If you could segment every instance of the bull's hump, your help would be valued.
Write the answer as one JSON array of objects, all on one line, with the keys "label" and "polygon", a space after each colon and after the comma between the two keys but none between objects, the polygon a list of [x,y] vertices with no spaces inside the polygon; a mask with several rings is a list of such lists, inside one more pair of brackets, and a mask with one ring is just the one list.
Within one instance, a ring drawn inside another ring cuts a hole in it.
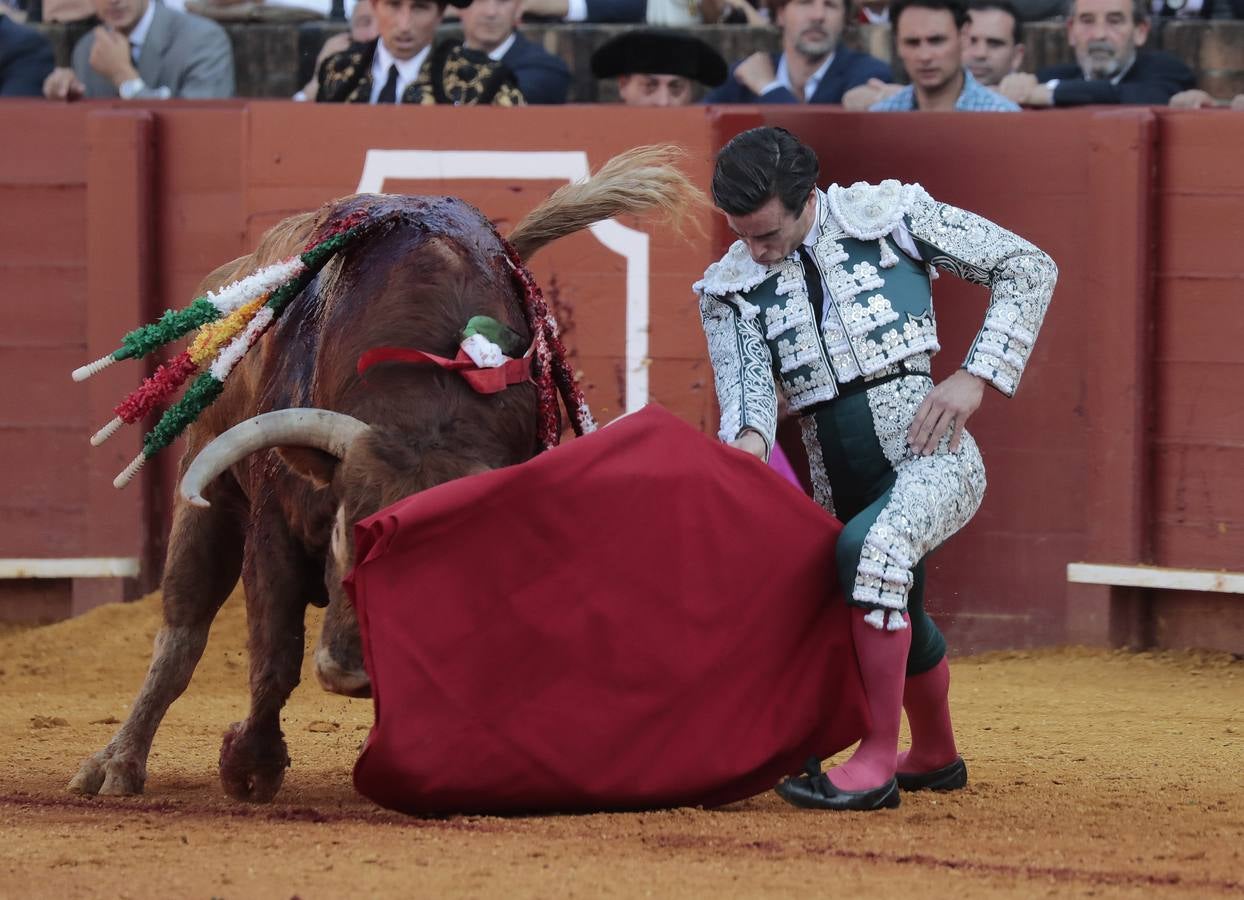
[{"label": "bull's hump", "polygon": [[357,194],[332,202],[321,219],[320,232],[331,233],[341,222],[356,218],[369,220],[390,219],[420,228],[434,234],[467,235],[482,229],[491,234],[492,225],[477,208],[457,197],[392,194]]}]

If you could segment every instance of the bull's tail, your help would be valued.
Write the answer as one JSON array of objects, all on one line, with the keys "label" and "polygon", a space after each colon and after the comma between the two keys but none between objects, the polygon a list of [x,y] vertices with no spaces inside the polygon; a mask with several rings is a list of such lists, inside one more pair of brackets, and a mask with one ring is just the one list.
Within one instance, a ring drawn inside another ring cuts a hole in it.
[{"label": "bull's tail", "polygon": [[528,259],[543,246],[602,220],[621,214],[641,214],[654,213],[679,225],[692,213],[708,205],[706,198],[673,163],[684,154],[673,144],[640,147],[614,157],[593,176],[585,181],[567,185],[559,189],[518,224],[508,239],[523,259]]}]

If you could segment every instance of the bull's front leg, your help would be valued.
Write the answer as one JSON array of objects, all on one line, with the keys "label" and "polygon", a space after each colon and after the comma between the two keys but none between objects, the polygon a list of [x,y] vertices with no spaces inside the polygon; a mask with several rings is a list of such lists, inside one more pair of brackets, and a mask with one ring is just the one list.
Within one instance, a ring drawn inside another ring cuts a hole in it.
[{"label": "bull's front leg", "polygon": [[237,582],[242,560],[241,509],[242,500],[233,479],[222,479],[209,496],[213,506],[204,510],[181,502],[175,510],[163,581],[163,625],[155,639],[153,657],[144,682],[126,720],[106,747],[84,761],[68,786],[70,791],[87,794],[124,795],[142,793],[145,784],[147,759],[154,736],[168,708],[186,688],[207,643],[210,624]]},{"label": "bull's front leg", "polygon": [[291,536],[273,501],[269,501],[257,510],[249,530],[243,573],[248,612],[251,706],[246,721],[232,724],[224,736],[220,756],[220,777],[225,791],[234,799],[265,803],[275,798],[290,762],[280,723],[281,710],[300,679],[305,637],[305,611],[308,603],[323,597],[322,569]]}]

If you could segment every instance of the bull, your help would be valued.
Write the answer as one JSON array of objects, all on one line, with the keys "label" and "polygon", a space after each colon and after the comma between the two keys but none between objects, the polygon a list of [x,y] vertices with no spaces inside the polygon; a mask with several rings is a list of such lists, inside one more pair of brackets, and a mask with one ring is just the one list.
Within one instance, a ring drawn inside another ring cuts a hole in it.
[{"label": "bull", "polygon": [[127,718],[107,745],[82,763],[68,789],[83,794],[125,795],[143,792],[149,750],[162,717],[187,686],[205,647],[211,622],[241,576],[245,590],[250,664],[248,716],[225,732],[218,771],[226,794],[241,800],[269,801],[277,794],[290,761],[281,728],[281,709],[301,678],[307,604],[327,607],[314,661],[323,688],[357,698],[370,695],[356,619],[341,579],[353,566],[353,524],[406,496],[458,478],[527,460],[539,451],[537,389],[528,382],[483,395],[450,370],[404,365],[377,366],[361,378],[356,362],[372,348],[396,345],[452,357],[468,319],[489,316],[529,342],[536,338],[524,313],[522,293],[512,274],[510,247],[523,261],[553,241],[614,215],[650,212],[680,218],[699,195],[672,163],[671,148],[642,148],[615,158],[587,181],[562,187],[518,224],[506,244],[479,211],[457,199],[358,194],[283,221],[265,235],[255,251],[208,275],[202,289],[211,290],[295,253],[327,222],[365,212],[393,224],[340,253],[313,278],[237,368],[217,400],[189,427],[163,576],[163,623],[156,637],[149,670]]}]

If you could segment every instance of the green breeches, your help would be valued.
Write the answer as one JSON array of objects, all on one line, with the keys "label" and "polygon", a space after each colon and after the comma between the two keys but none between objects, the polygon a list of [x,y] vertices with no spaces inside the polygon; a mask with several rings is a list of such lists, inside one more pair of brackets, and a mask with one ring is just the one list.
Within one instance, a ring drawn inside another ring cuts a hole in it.
[{"label": "green breeches", "polygon": [[946,653],[946,641],[924,608],[925,558],[937,546],[965,524],[978,507],[985,487],[983,463],[973,438],[965,433],[958,451],[950,453],[948,434],[932,456],[913,457],[907,451],[906,432],[932,383],[926,375],[907,375],[834,399],[807,412],[801,419],[816,499],[845,523],[837,545],[837,571],[847,602],[884,613],[906,610],[912,627],[912,643],[907,662],[907,675],[917,675],[934,668]]}]

